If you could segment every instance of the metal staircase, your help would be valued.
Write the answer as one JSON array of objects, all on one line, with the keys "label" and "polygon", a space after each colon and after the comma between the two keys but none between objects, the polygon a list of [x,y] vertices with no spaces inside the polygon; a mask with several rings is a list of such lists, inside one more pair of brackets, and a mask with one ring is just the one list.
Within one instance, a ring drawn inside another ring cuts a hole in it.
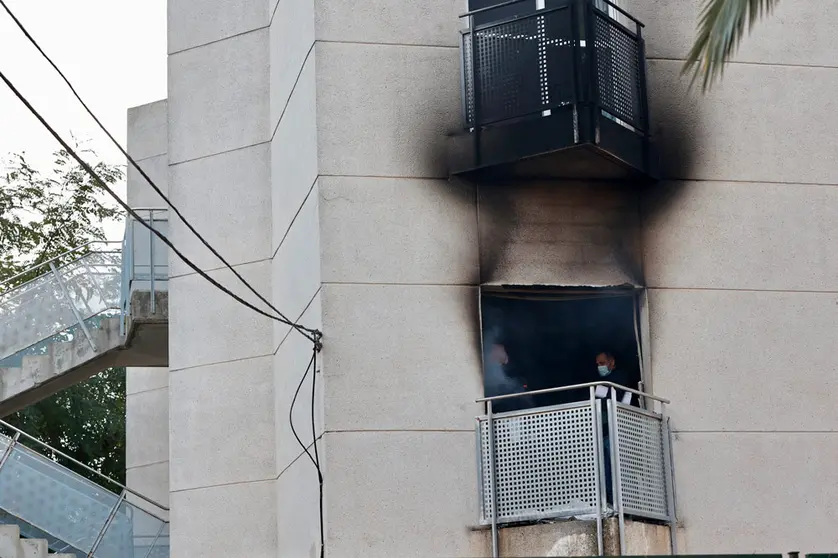
[{"label": "metal staircase", "polygon": [[[0,284],[0,418],[114,366],[168,366],[168,254],[162,243],[134,219],[128,219],[123,243],[96,242],[68,251]],[[100,475],[102,486],[79,475],[59,463],[68,461],[88,470],[93,470],[0,420],[0,525],[17,526],[23,538],[45,542],[51,552],[103,558],[168,558],[168,509]],[[146,209],[138,211],[156,229],[166,233],[168,223],[165,210]],[[19,549],[37,548],[41,542],[18,544]]]},{"label": "metal staircase", "polygon": [[[123,243],[94,242],[64,253],[0,284],[0,418],[113,366],[166,366],[168,362],[167,252],[161,242],[134,220],[129,219]],[[142,210],[158,230],[165,231],[168,225],[165,210]],[[34,277],[13,288],[3,288],[23,278]]]},{"label": "metal staircase", "polygon": [[[44,541],[49,550],[56,553],[103,558],[169,558],[169,537],[168,508],[149,499],[100,474],[57,450],[0,420],[0,524],[18,526],[23,537]],[[56,460],[72,463],[94,473],[103,481],[97,484],[61,465]]]}]

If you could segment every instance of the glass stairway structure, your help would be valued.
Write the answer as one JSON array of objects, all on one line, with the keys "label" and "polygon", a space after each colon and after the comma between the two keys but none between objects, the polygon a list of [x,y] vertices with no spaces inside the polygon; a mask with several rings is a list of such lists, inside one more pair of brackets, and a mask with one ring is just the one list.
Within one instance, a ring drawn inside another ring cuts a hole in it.
[{"label": "glass stairway structure", "polygon": [[[68,251],[0,284],[0,409],[3,415],[11,411],[2,404],[21,393],[30,394],[29,402],[42,396],[34,388],[84,368],[84,375],[59,383],[64,387],[114,365],[115,359],[104,358],[118,351],[130,355],[125,348],[134,309],[130,307],[138,290],[146,293],[144,312],[167,317],[167,311],[160,312],[157,294],[167,291],[168,255],[161,242],[135,220],[129,218],[123,243],[95,242]],[[169,557],[167,508],[117,483],[0,420],[0,524],[19,525],[22,537],[48,540],[50,552],[107,558],[158,558]],[[145,221],[164,233],[168,228],[165,210],[141,210]],[[103,481],[98,484],[62,465],[70,462],[95,474]],[[131,365],[122,358],[120,365]]]}]

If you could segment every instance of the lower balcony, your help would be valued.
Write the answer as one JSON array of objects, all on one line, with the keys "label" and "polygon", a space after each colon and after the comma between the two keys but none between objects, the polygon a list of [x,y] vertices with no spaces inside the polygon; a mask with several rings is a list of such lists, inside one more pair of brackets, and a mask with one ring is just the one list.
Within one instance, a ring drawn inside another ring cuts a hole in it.
[{"label": "lower balcony", "polygon": [[[586,520],[591,526],[591,549],[600,554],[627,554],[627,525],[652,524],[664,527],[672,555],[676,553],[675,534],[676,522],[669,422],[664,410],[668,400],[604,381],[526,393],[532,395],[561,391],[588,392],[589,398],[575,403],[535,408],[494,414],[492,408],[497,402],[524,394],[505,395],[483,399],[487,407],[487,414],[477,418],[478,464],[480,523],[490,528],[494,556],[499,556],[499,527],[538,523],[547,520]],[[639,396],[640,406],[626,405],[619,400],[619,393],[627,391]],[[606,540],[607,524],[616,525],[616,535]]]}]

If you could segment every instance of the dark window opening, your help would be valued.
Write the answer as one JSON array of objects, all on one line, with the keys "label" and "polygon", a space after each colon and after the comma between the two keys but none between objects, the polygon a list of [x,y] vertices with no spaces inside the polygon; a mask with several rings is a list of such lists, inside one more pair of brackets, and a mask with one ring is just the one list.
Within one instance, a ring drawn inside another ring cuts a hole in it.
[{"label": "dark window opening", "polygon": [[[641,380],[637,315],[637,294],[635,290],[615,289],[557,289],[544,290],[484,290],[481,295],[484,373],[484,392],[487,397],[574,385],[603,380],[636,389]],[[495,412],[500,412],[575,402],[589,398],[589,389],[582,389],[496,401],[493,407]],[[602,352],[613,355],[613,363],[603,377],[598,369],[597,356]],[[635,396],[631,404],[639,404]]]}]

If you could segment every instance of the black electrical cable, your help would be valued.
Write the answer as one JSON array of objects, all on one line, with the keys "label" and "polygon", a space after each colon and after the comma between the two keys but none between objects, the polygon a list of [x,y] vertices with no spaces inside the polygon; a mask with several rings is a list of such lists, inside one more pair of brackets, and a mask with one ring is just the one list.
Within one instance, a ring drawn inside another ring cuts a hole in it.
[{"label": "black electrical cable", "polygon": [[313,351],[312,357],[302,377],[301,378],[293,397],[289,411],[289,416],[288,420],[293,434],[300,446],[309,458],[314,466],[317,467],[317,463],[312,455],[297,433],[293,420],[293,411],[297,398],[305,380],[306,379],[315,359],[316,351]]},{"label": "black electrical cable", "polygon": [[322,346],[320,342],[320,335],[317,333],[313,355],[313,369],[311,399],[311,424],[312,430],[315,461],[318,476],[319,490],[319,504],[320,526],[320,558],[324,558],[325,548],[325,540],[323,515],[323,477],[320,465],[319,454],[317,446],[317,437],[315,434],[315,393],[316,379],[318,371],[317,366],[317,354]]},{"label": "black electrical cable", "polygon": [[[323,487],[324,481],[320,465],[317,447],[317,439],[315,423],[315,414],[314,410],[317,369],[317,354],[322,347],[320,340],[320,333],[317,332],[311,359],[297,387],[290,406],[288,420],[295,439],[316,468],[319,488],[319,516],[320,538],[320,558],[324,558],[325,552],[324,516],[323,511]],[[309,371],[312,371],[311,406],[312,443],[314,451],[314,457],[298,435],[293,420],[293,412],[295,404]]]},{"label": "black electrical cable", "polygon": [[[118,149],[195,236],[257,297],[279,316],[272,316],[261,310],[239,297],[210,277],[176,249],[169,239],[151,226],[117,196],[95,172],[57,133],[4,75],[1,71],[0,77],[13,92],[47,129],[64,148],[122,207],[165,243],[188,266],[209,282],[239,302],[262,315],[278,321],[295,329],[314,343],[312,358],[296,390],[289,413],[289,422],[294,436],[317,470],[319,490],[320,540],[320,557],[325,558],[325,544],[323,504],[323,477],[320,465],[315,426],[315,397],[317,366],[317,354],[322,348],[320,331],[305,327],[290,320],[251,285],[237,271],[189,222],[139,165],[113,136],[83,100],[67,77],[45,52],[7,5],[4,0],[0,0],[0,4],[31,43],[59,75],[88,114]],[[314,458],[297,434],[293,422],[293,409],[301,387],[312,367],[311,418]]]},{"label": "black electrical cable", "polygon": [[[185,263],[194,271],[214,286],[240,303],[262,315],[292,327],[297,325],[286,318],[281,318],[267,313],[237,295],[212,278],[177,249],[167,237],[147,223],[142,217],[122,200],[76,152],[46,121],[5,75],[1,70],[0,78],[14,94],[88,174],[130,215],[136,219],[164,243]],[[312,342],[316,342],[316,335],[320,332],[308,333],[302,330],[300,333],[309,338]]]},{"label": "black electrical cable", "polygon": [[235,276],[241,282],[269,308],[282,318],[283,322],[297,330],[313,341],[315,331],[298,324],[289,319],[242,277],[238,271],[195,229],[132,157],[127,152],[100,121],[80,96],[73,85],[65,75],[45,52],[7,5],[5,0],[0,0],[0,4],[27,38],[58,74],[69,88],[75,97],[99,127],[126,158],[134,168],[136,168],[151,187],[165,202],[187,227]]},{"label": "black electrical cable", "polygon": [[[324,558],[325,550],[323,515],[323,477],[319,462],[319,456],[316,444],[314,413],[316,370],[316,356],[322,347],[321,338],[322,334],[317,330],[312,330],[311,337],[304,331],[300,332],[313,342],[313,351],[312,358],[296,390],[289,413],[289,422],[293,433],[298,442],[314,465],[317,471],[319,487],[320,533],[321,544],[320,557]],[[295,325],[290,323],[285,319],[270,315],[246,301],[210,277],[176,248],[168,238],[150,225],[138,214],[116,195],[99,176],[49,124],[0,70],[0,78],[15,95],[88,174],[135,219],[167,245],[181,260],[202,277],[237,301],[260,314],[291,326]],[[293,409],[300,390],[311,367],[315,368],[312,380],[312,396],[311,419],[314,449],[316,458],[312,456],[297,434],[293,421]]]}]

